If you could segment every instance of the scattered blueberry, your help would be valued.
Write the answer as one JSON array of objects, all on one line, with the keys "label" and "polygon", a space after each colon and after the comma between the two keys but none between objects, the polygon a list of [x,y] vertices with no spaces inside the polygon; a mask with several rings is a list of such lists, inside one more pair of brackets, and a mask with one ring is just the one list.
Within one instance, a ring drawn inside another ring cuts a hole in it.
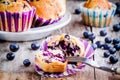
[{"label": "scattered blueberry", "polygon": [[118,31],[120,30],[120,25],[119,24],[115,24],[113,27],[113,30],[117,32]]},{"label": "scattered blueberry", "polygon": [[118,57],[116,56],[110,56],[109,61],[110,59],[110,63],[114,64],[118,62]]},{"label": "scattered blueberry", "polygon": [[92,35],[92,32],[88,30],[86,30],[83,34],[84,37],[87,38],[91,35]]},{"label": "scattered blueberry", "polygon": [[106,58],[110,56],[110,52],[109,51],[105,51],[104,54],[105,59]]},{"label": "scattered blueberry", "polygon": [[115,3],[118,8],[120,6],[120,2],[117,2]]},{"label": "scattered blueberry", "polygon": [[13,60],[15,57],[14,53],[11,52],[7,54],[6,57],[8,60]]},{"label": "scattered blueberry", "polygon": [[88,37],[90,41],[91,39],[91,41],[94,40],[96,38],[95,34],[93,34]]},{"label": "scattered blueberry", "polygon": [[29,60],[30,59],[25,59],[23,62],[24,66],[28,67],[31,63]]},{"label": "scattered blueberry", "polygon": [[40,45],[39,43],[35,42],[34,41],[31,45],[31,47],[34,51],[35,50],[39,49]]},{"label": "scattered blueberry", "polygon": [[120,14],[120,5],[118,8],[117,6],[116,13],[116,14]]},{"label": "scattered blueberry", "polygon": [[113,39],[113,44],[118,44],[120,41],[120,39],[116,38]]},{"label": "scattered blueberry", "polygon": [[111,43],[112,41],[113,40],[109,37],[106,37],[105,40],[106,43]]},{"label": "scattered blueberry", "polygon": [[18,51],[19,47],[20,46],[16,43],[11,43],[9,48],[10,48],[11,51],[14,52]]},{"label": "scattered blueberry", "polygon": [[114,54],[116,51],[116,49],[111,47],[109,50],[110,54]]},{"label": "scattered blueberry", "polygon": [[104,30],[101,30],[100,32],[100,36],[106,36],[107,34],[108,33]]},{"label": "scattered blueberry", "polygon": [[114,47],[117,51],[120,50],[120,44],[115,44]]},{"label": "scattered blueberry", "polygon": [[109,50],[112,46],[111,44],[105,43],[104,45],[103,43],[103,47],[105,50]]},{"label": "scattered blueberry", "polygon": [[97,44],[93,43],[92,46],[94,50],[97,49]]},{"label": "scattered blueberry", "polygon": [[80,8],[76,8],[75,10],[75,14],[80,14],[81,12]]},{"label": "scattered blueberry", "polygon": [[103,45],[104,44],[100,41],[97,41],[96,43],[98,48],[101,48]]}]

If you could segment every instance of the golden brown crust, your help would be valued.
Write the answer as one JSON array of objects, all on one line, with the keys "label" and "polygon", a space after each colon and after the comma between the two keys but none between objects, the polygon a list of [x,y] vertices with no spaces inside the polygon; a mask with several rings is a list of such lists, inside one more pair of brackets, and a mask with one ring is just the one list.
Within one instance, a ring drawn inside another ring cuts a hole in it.
[{"label": "golden brown crust", "polygon": [[109,4],[108,0],[88,0],[84,5],[84,7],[92,9],[98,9],[105,10],[108,9],[106,10],[111,9],[111,5]]},{"label": "golden brown crust", "polygon": [[31,7],[32,6],[35,6],[36,8],[36,14],[40,17],[46,19],[55,19],[64,15],[65,14],[66,6],[66,0],[40,0],[38,1],[34,0],[30,2]]},{"label": "golden brown crust", "polygon": [[13,12],[24,12],[28,11],[32,9],[30,5],[25,1],[20,0],[19,2],[19,0],[15,2],[16,1],[7,0],[4,0],[0,1],[0,11],[4,11]]},{"label": "golden brown crust", "polygon": [[36,63],[43,71],[53,73],[58,72],[62,72],[66,71],[67,65],[67,61],[63,62],[65,63],[60,62],[62,63],[55,61],[57,62],[54,62],[48,63],[43,60],[42,59],[40,55],[41,54],[37,54],[35,58],[35,61]]}]

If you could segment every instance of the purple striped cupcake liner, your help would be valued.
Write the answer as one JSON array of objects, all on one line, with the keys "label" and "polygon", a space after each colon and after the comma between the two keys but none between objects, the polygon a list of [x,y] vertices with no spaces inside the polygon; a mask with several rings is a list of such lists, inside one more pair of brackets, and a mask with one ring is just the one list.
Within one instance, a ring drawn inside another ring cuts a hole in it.
[{"label": "purple striped cupcake liner", "polygon": [[86,8],[84,6],[85,2],[81,2],[83,3],[80,3],[80,7],[82,14],[82,16],[84,24],[95,27],[100,27],[98,28],[110,26],[108,25],[110,24],[113,17],[115,13],[116,9],[116,5],[112,3],[110,3],[112,7],[111,9],[107,10],[97,10]]},{"label": "purple striped cupcake liner", "polygon": [[[61,73],[52,73],[44,72],[40,67],[35,64],[35,71],[39,74],[46,77],[50,77],[59,78],[60,77],[72,75],[78,72],[83,68],[85,67],[85,64],[81,64],[80,66],[77,66],[73,64],[68,64],[67,66],[67,70],[65,72]],[[82,41],[85,47],[85,57],[91,59],[93,55],[93,51],[94,51],[91,45],[92,44],[90,44],[86,41],[82,39],[80,39],[81,43]],[[42,42],[41,49],[45,50],[46,48],[47,42],[53,37],[50,37],[48,38]]]},{"label": "purple striped cupcake liner", "polygon": [[33,18],[35,14],[35,9],[33,6],[32,9],[30,11],[22,12],[10,12],[4,11],[6,12],[0,12],[0,29],[1,31],[14,32],[18,32],[27,31],[29,28],[30,30],[30,28],[32,24]]},{"label": "purple striped cupcake liner", "polygon": [[51,19],[46,20],[46,19],[41,18],[36,15],[34,18],[33,25],[32,26],[34,27],[43,26],[55,23],[62,19],[63,16],[56,19],[55,20]]}]

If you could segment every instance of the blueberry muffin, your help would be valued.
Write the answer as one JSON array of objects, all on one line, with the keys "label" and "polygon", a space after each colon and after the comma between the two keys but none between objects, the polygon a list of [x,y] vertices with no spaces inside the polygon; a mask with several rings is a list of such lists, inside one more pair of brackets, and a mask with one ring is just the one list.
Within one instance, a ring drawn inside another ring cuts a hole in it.
[{"label": "blueberry muffin", "polygon": [[14,32],[20,32],[25,31],[29,29],[30,29],[33,19],[33,18],[35,14],[35,8],[31,7],[26,1],[20,0],[0,0],[0,29],[1,31]]},{"label": "blueberry muffin", "polygon": [[98,27],[105,27],[109,26],[110,23],[115,13],[116,9],[116,5],[112,3],[107,0],[89,0],[85,2],[82,2],[80,5],[80,7],[82,12],[82,16],[84,24],[91,26]]},{"label": "blueberry muffin", "polygon": [[[42,47],[40,51],[37,55],[35,59],[36,65],[40,67],[43,71],[48,72],[53,72],[51,73],[58,72],[62,72],[66,71],[68,62],[65,58],[67,56],[76,56],[80,57],[78,56],[84,57],[85,53],[85,50],[84,45],[79,39],[75,37],[70,35],[62,34],[63,35],[58,35],[52,36],[43,42],[43,49]],[[80,63],[77,63],[78,66],[80,66]]]},{"label": "blueberry muffin", "polygon": [[56,22],[61,19],[64,15],[66,10],[66,0],[30,0],[29,2],[32,7],[33,5],[36,9],[36,14],[34,26],[38,26],[51,24]]}]

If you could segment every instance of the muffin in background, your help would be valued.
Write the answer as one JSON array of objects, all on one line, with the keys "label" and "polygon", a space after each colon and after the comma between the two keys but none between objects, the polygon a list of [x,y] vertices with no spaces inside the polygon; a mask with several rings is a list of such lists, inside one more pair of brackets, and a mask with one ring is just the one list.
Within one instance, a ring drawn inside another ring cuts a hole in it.
[{"label": "muffin in background", "polygon": [[83,21],[85,25],[93,26],[94,27],[105,27],[109,26],[110,23],[115,13],[116,9],[116,5],[110,2],[107,1],[109,0],[88,0],[88,1],[80,3],[80,7],[82,14]]},{"label": "muffin in background", "polygon": [[33,26],[37,27],[35,26],[41,26],[50,24],[54,23],[58,21],[64,16],[66,9],[66,0],[29,0],[30,5],[35,7],[36,9],[36,18],[35,16],[34,20]]},{"label": "muffin in background", "polygon": [[35,8],[30,6],[26,1],[20,0],[1,0],[0,3],[0,30],[2,31],[13,32],[17,32],[28,31],[26,30],[30,29],[33,19],[33,18],[35,14]]}]

